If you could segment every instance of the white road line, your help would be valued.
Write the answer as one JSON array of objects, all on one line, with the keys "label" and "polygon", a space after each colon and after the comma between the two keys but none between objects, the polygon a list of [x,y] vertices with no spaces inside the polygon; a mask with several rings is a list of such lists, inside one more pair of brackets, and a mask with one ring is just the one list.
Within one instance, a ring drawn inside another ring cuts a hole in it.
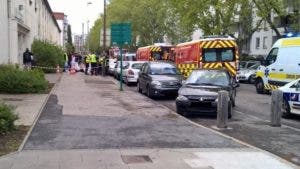
[{"label": "white road line", "polygon": [[[270,123],[270,121],[268,120],[264,120],[259,118],[255,116],[244,113],[237,110],[234,110],[235,112],[240,114],[245,115],[251,118],[262,121]],[[290,126],[282,124],[282,126],[296,131],[300,132],[300,129]]]}]

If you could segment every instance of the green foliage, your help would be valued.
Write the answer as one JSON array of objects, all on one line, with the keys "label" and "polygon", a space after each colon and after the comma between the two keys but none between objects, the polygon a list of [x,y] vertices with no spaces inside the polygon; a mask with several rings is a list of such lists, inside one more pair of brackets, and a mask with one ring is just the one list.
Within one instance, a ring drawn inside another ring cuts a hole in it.
[{"label": "green foliage", "polygon": [[0,135],[11,131],[15,129],[15,127],[14,123],[18,118],[18,117],[14,112],[15,108],[11,106],[3,103],[0,103]]},{"label": "green foliage", "polygon": [[[55,68],[59,64],[62,68],[64,64],[64,52],[62,48],[54,44],[49,43],[45,41],[35,40],[34,41],[32,45],[32,53],[33,51],[36,66],[49,67]],[[43,71],[47,73],[54,72],[55,72],[55,70],[49,69],[43,69]]]},{"label": "green foliage", "polygon": [[34,70],[24,71],[9,65],[0,65],[0,93],[40,93],[45,92],[48,86],[48,83],[44,77],[44,73],[39,70]]},{"label": "green foliage", "polygon": [[67,54],[71,54],[74,53],[75,49],[75,48],[72,44],[68,43],[66,43],[65,46],[66,46],[66,50]]},{"label": "green foliage", "polygon": [[88,38],[88,42],[89,50],[94,53],[100,53],[100,30],[102,27],[102,20],[104,19],[100,18],[96,20],[93,27],[89,33]]},{"label": "green foliage", "polygon": [[67,43],[72,44],[70,45],[74,45],[72,43],[72,36],[71,25],[68,25],[67,28]]}]

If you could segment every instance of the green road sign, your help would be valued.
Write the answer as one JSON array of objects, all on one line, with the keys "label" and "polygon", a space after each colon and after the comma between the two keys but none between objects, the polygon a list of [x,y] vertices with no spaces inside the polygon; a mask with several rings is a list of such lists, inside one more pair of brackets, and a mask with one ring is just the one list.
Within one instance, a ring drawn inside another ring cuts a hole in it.
[{"label": "green road sign", "polygon": [[130,45],[131,43],[131,24],[129,23],[112,23],[111,26],[111,45],[116,45],[120,46],[125,45]]}]

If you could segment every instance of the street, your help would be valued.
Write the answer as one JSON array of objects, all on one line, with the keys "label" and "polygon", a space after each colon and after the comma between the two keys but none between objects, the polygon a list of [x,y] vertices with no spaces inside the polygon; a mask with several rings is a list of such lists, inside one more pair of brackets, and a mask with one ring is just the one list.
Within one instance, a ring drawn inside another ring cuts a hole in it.
[{"label": "street", "polygon": [[[229,120],[229,126],[231,129],[219,131],[221,132],[250,144],[278,155],[299,165],[300,163],[300,147],[296,146],[300,141],[300,116],[294,115],[287,119],[282,117],[282,128],[276,128],[270,127],[270,95],[262,95],[256,93],[254,85],[241,83],[237,95],[233,118]],[[216,121],[216,116],[198,115],[192,115],[187,118],[192,121],[210,128],[215,129]],[[176,108],[174,98],[166,98],[162,99],[155,99],[154,102],[163,105],[176,112]],[[136,86],[125,87],[128,90],[136,91]]]}]

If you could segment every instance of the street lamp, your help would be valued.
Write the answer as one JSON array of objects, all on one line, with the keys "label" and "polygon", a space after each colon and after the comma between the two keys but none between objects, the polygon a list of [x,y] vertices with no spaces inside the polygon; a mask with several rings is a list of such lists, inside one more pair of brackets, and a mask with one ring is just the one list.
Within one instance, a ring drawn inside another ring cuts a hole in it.
[{"label": "street lamp", "polygon": [[[87,36],[86,40],[87,48],[87,52],[89,52],[89,41],[88,43],[89,35],[89,20],[87,17]],[[92,5],[92,2],[88,1],[87,4],[87,9],[89,5]]]}]

